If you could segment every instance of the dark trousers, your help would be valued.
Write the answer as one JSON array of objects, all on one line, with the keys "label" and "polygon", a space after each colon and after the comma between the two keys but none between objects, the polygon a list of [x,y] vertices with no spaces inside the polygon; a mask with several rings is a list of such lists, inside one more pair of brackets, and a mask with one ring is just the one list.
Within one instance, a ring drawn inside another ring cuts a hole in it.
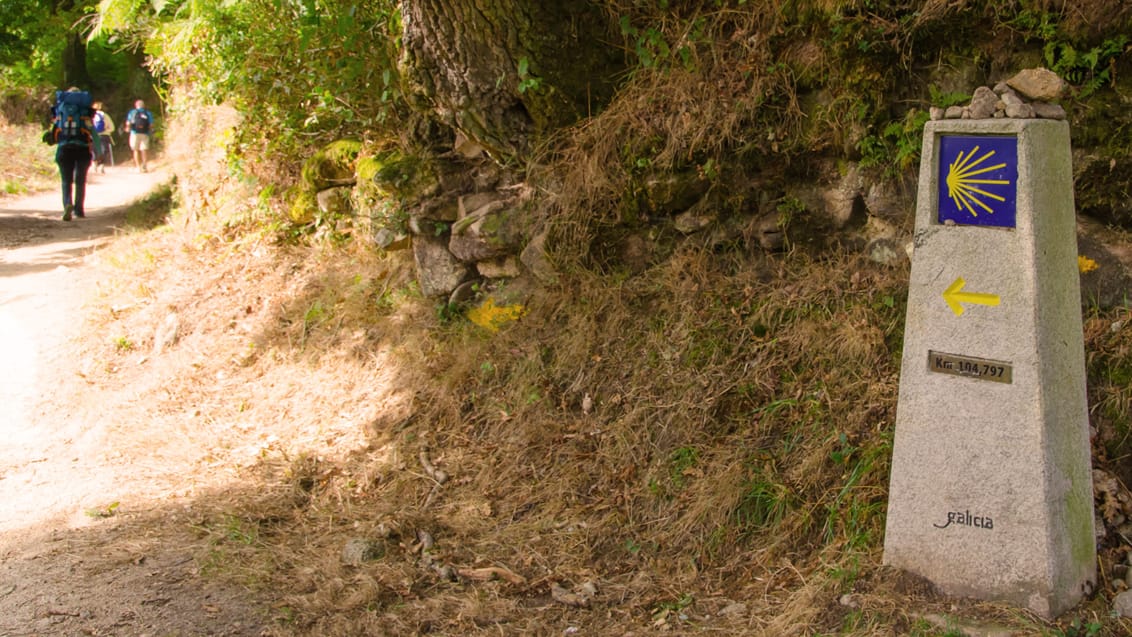
[{"label": "dark trousers", "polygon": [[108,159],[112,166],[113,164],[113,158],[111,157],[112,147],[113,146],[111,136],[107,134],[100,134],[102,154],[95,158],[95,163],[101,165],[107,163]]},{"label": "dark trousers", "polygon": [[87,173],[92,162],[91,149],[83,144],[82,146],[61,146],[57,149],[56,160],[60,170],[62,185],[62,194],[64,210],[73,204],[75,213],[84,213],[85,188]]}]

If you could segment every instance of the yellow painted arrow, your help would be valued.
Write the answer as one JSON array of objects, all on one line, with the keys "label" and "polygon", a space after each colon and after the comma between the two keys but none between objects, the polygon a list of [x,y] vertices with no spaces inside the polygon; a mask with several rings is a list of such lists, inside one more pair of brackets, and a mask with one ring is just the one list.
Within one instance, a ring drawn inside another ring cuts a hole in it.
[{"label": "yellow painted arrow", "polygon": [[965,310],[961,303],[991,306],[998,306],[1001,300],[998,295],[985,293],[965,292],[961,291],[967,282],[961,277],[957,277],[953,283],[942,293],[942,297],[956,316],[961,316]]}]

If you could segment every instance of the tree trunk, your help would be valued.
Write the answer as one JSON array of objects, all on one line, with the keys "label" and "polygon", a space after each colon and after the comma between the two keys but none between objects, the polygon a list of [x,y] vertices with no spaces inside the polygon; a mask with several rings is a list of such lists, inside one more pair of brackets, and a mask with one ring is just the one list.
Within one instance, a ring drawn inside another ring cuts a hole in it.
[{"label": "tree trunk", "polygon": [[[86,46],[83,34],[76,30],[69,29],[66,33],[66,40],[62,55],[63,87],[75,87],[90,90],[90,77],[86,61]],[[52,5],[52,12],[56,14],[69,12],[75,9],[75,0],[57,0]]]},{"label": "tree trunk", "polygon": [[73,86],[90,90],[90,77],[86,62],[86,46],[84,38],[80,33],[68,32],[67,39],[63,54],[63,74],[64,84],[68,87]]},{"label": "tree trunk", "polygon": [[403,0],[404,53],[401,72],[406,83],[405,93],[414,107],[432,112],[443,122],[484,147],[498,161],[522,159],[539,137],[591,114],[609,101],[615,88],[614,79],[624,68],[624,56],[615,43],[616,24],[591,0]]}]

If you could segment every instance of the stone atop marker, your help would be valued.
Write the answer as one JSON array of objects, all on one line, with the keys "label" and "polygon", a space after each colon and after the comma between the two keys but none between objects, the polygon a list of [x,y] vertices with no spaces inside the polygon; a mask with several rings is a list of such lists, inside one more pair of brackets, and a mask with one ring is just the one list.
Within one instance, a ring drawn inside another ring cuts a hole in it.
[{"label": "stone atop marker", "polygon": [[993,117],[1000,98],[990,88],[983,86],[979,86],[974,93],[969,108],[968,114],[970,119],[985,119]]},{"label": "stone atop marker", "polygon": [[1005,82],[1016,91],[1029,99],[1048,102],[1059,100],[1066,92],[1069,84],[1052,71],[1040,67],[1021,71]]},{"label": "stone atop marker", "polygon": [[999,119],[1003,118],[1020,119],[1066,119],[1065,108],[1052,102],[1064,95],[1068,84],[1054,73],[1043,68],[1025,70],[1005,81],[995,85],[993,89],[983,86],[977,87],[968,106],[953,105],[945,109],[933,106],[929,111],[931,120],[954,119]]}]

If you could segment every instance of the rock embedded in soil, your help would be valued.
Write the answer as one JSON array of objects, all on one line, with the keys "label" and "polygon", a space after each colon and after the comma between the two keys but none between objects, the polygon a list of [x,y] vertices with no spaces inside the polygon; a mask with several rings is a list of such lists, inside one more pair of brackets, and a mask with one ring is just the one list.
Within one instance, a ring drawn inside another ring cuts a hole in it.
[{"label": "rock embedded in soil", "polygon": [[358,566],[366,562],[381,558],[385,552],[385,547],[383,543],[379,541],[374,541],[363,538],[352,538],[347,541],[342,550],[341,557],[341,562],[346,565],[351,566]]},{"label": "rock embedded in soil", "polygon": [[1113,614],[1126,618],[1132,617],[1132,591],[1124,591],[1113,598]]}]

